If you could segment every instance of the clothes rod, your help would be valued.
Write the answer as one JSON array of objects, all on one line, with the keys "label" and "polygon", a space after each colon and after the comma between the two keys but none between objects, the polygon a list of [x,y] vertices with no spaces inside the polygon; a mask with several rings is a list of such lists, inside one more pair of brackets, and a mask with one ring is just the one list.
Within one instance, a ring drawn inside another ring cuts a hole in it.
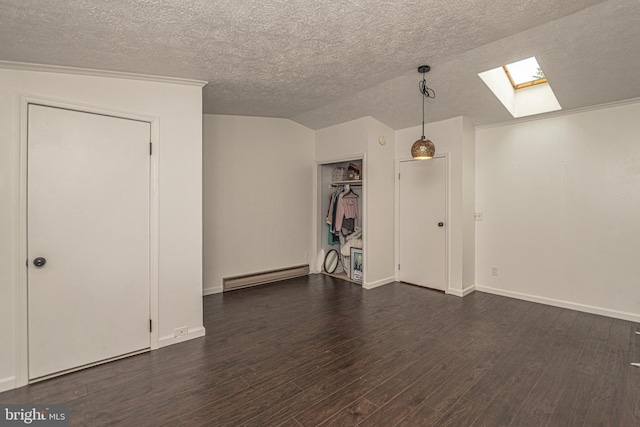
[{"label": "clothes rod", "polygon": [[362,180],[352,180],[350,181],[335,181],[331,183],[331,186],[335,187],[347,185],[356,186],[362,186]]}]

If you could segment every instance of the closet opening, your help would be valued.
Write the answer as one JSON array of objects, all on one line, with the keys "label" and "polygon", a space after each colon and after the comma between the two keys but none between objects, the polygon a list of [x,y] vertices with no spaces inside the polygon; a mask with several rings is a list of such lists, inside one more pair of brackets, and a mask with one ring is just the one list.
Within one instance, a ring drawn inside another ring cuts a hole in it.
[{"label": "closet opening", "polygon": [[318,247],[319,261],[321,273],[359,284],[365,283],[366,269],[365,256],[364,209],[366,205],[364,200],[365,174],[363,167],[363,157],[343,161],[319,164],[318,168],[319,202]]}]

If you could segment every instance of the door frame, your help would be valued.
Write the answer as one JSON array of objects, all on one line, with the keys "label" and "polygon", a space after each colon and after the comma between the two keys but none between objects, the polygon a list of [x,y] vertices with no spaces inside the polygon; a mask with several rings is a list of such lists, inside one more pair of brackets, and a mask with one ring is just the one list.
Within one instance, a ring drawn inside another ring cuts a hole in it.
[{"label": "door frame", "polygon": [[[329,183],[322,181],[322,168],[327,165],[337,163],[342,163],[354,161],[362,161],[362,197],[361,204],[362,208],[361,217],[361,224],[363,236],[363,262],[364,266],[363,279],[361,284],[363,288],[367,289],[368,244],[367,233],[367,180],[368,176],[367,169],[367,157],[365,153],[353,153],[355,154],[314,161],[316,169],[314,174],[313,215],[314,220],[312,226],[313,239],[312,240],[311,260],[317,260],[317,257],[323,246],[322,239],[322,231],[320,224],[323,214],[320,210],[322,205],[322,192],[323,186]],[[312,262],[313,267],[312,272],[317,273],[321,273],[322,268],[317,269],[317,262]]]},{"label": "door frame", "polygon": [[[450,276],[450,262],[451,258],[450,253],[451,244],[450,239],[451,209],[450,188],[451,160],[448,152],[435,154],[434,158],[444,158],[446,171],[445,176],[445,192],[446,196],[445,209],[445,280],[446,289],[444,293],[449,294],[451,289]],[[424,161],[428,162],[430,160],[416,160],[410,158],[397,158],[395,164],[395,221],[394,254],[394,269],[396,282],[400,280],[400,273],[398,267],[400,260],[400,171],[400,167],[401,163],[410,162],[420,162]]]},{"label": "door frame", "polygon": [[150,350],[159,349],[159,332],[158,323],[159,309],[158,300],[159,276],[158,272],[159,266],[159,217],[158,176],[160,152],[159,129],[159,117],[155,117],[128,112],[111,110],[94,106],[71,103],[65,101],[27,96],[20,96],[18,111],[19,122],[18,137],[19,141],[16,154],[18,167],[15,181],[17,198],[14,216],[14,250],[15,280],[14,284],[15,354],[15,387],[21,387],[29,383],[28,366],[29,351],[28,346],[28,289],[27,266],[27,194],[28,140],[28,108],[31,104],[123,119],[134,120],[149,123],[151,131],[150,138],[153,148],[153,153],[150,157],[149,221],[150,227],[149,258],[149,312],[153,327],[150,333]]}]

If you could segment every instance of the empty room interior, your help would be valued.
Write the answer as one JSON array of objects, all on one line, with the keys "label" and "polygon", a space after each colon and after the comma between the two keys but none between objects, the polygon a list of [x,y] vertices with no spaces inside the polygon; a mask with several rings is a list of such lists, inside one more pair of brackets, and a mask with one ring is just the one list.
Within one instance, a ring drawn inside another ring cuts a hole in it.
[{"label": "empty room interior", "polygon": [[640,20],[638,0],[323,1],[297,0],[180,1],[0,0],[0,424],[175,426],[640,426]]}]

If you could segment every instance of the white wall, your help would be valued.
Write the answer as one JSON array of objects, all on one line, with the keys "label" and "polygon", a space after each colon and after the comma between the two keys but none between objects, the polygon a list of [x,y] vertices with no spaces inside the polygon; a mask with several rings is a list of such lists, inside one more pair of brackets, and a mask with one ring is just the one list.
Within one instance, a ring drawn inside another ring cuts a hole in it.
[{"label": "white wall", "polygon": [[[476,222],[476,277],[478,289],[640,322],[640,261],[640,119],[640,104],[636,103],[497,127],[479,129],[476,135],[477,183],[476,210],[483,212],[483,222]],[[498,276],[491,276],[491,266],[498,266]]]},{"label": "white wall", "polygon": [[358,119],[321,129],[315,131],[315,160],[320,163],[333,161],[338,158],[338,159],[361,157],[367,151],[368,145],[368,117]]},{"label": "white wall", "polygon": [[468,118],[462,118],[462,200],[463,241],[462,282],[463,295],[470,292],[475,288],[475,221],[474,217],[476,193],[476,139],[475,128]]},{"label": "white wall", "polygon": [[26,96],[52,100],[117,112],[155,117],[159,119],[158,153],[159,157],[159,266],[158,271],[159,291],[157,332],[161,345],[174,343],[173,329],[187,325],[194,336],[202,335],[202,245],[201,160],[202,122],[201,87],[185,85],[117,78],[7,69],[0,69],[0,323],[0,390],[14,387],[19,364],[25,361],[16,359],[16,350],[19,346],[17,293],[20,272],[24,267],[24,260],[18,249],[21,237],[18,227],[21,214],[19,205],[21,96]]},{"label": "white wall", "polygon": [[[363,224],[365,267],[365,281],[362,286],[368,289],[394,281],[394,252],[393,241],[394,219],[394,157],[395,135],[392,129],[370,117],[364,117],[359,119],[315,131],[315,160],[319,163],[355,158],[365,157],[363,174],[365,178]],[[314,211],[317,217],[314,221],[314,245],[317,249],[318,229],[320,219],[315,198]],[[385,146],[378,144],[379,137],[384,135],[387,142]]]},{"label": "white wall", "polygon": [[[368,174],[367,187],[367,231],[365,243],[365,249],[369,255],[367,259],[368,266],[367,273],[367,281],[363,287],[369,288],[395,281],[394,253],[395,187],[395,133],[393,129],[370,117],[367,117],[368,142],[367,151],[367,170]],[[385,139],[387,144],[382,145],[378,142],[382,135]]]},{"label": "white wall", "polygon": [[[475,185],[474,136],[469,122],[462,117],[450,119],[425,125],[425,136],[433,142],[436,148],[436,154],[447,153],[449,160],[448,253],[449,293],[461,296],[473,290],[473,276],[472,272],[474,264],[473,252],[466,247],[473,242],[473,194]],[[410,149],[412,145],[421,135],[421,127],[417,126],[396,131],[396,161],[411,159]]]},{"label": "white wall", "polygon": [[212,115],[204,115],[204,294],[222,292],[222,278],[306,264],[310,263],[311,239],[310,225],[312,220],[314,157],[314,134],[312,130],[286,119]]}]

